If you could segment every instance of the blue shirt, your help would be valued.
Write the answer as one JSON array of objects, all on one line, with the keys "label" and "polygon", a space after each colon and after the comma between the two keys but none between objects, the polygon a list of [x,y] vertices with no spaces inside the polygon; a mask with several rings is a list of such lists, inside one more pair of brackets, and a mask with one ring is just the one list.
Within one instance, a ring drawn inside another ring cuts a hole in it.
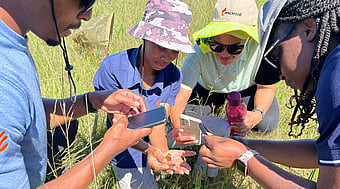
[{"label": "blue shirt", "polygon": [[[158,71],[155,83],[147,90],[142,84],[140,73],[137,67],[137,60],[140,48],[132,48],[106,57],[102,62],[97,72],[94,77],[93,83],[96,90],[115,89],[129,89],[138,94],[144,97],[148,109],[153,109],[160,106],[162,103],[165,104],[174,105],[175,99],[179,91],[182,78],[181,72],[179,70],[174,64],[170,64],[162,70]],[[119,168],[127,168],[146,167],[146,156],[140,152],[130,148],[115,157],[114,162]],[[108,119],[107,126],[111,126]]]},{"label": "blue shirt", "polygon": [[316,145],[317,145],[318,159],[320,165],[339,166],[340,164],[340,81],[339,83],[340,75],[340,45],[332,51],[327,57],[325,61],[321,72],[315,97],[316,97],[316,111],[318,119],[319,125],[319,130],[320,136],[317,140]]},{"label": "blue shirt", "polygon": [[28,39],[17,34],[0,20],[0,114],[0,188],[7,188],[11,189],[16,188],[35,188],[42,184],[45,178],[46,171],[47,149],[46,126],[46,117],[40,93],[39,79],[35,65],[27,46]]}]

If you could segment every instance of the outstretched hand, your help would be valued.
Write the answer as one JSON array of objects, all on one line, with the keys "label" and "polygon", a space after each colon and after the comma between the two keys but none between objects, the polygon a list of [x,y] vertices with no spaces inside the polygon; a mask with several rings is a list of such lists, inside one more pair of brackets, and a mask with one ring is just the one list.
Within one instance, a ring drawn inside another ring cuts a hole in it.
[{"label": "outstretched hand", "polygon": [[236,134],[243,137],[245,136],[247,132],[248,132],[255,126],[260,122],[262,121],[262,117],[261,113],[256,111],[257,112],[251,111],[247,111],[247,114],[243,122],[235,123],[231,123],[230,128],[233,129]]},{"label": "outstretched hand", "polygon": [[155,147],[151,147],[148,151],[148,163],[150,167],[156,170],[163,170],[170,174],[176,173],[177,174],[189,174],[191,168],[181,157],[185,157],[194,156],[196,153],[193,151],[177,150],[169,150],[166,152],[160,152],[162,151]]},{"label": "outstretched hand", "polygon": [[113,121],[112,127],[109,128],[105,134],[102,143],[106,145],[106,147],[112,150],[107,150],[107,152],[112,152],[114,156],[115,155],[136,144],[143,137],[149,135],[152,131],[152,129],[150,128],[135,129],[133,130],[127,128],[128,122],[127,117],[123,116],[117,121]]},{"label": "outstretched hand", "polygon": [[136,114],[146,111],[147,109],[146,105],[144,101],[143,97],[127,89],[120,89],[113,92],[108,90],[91,92],[91,101],[94,107],[98,109],[100,109],[99,108],[106,112],[110,113],[119,114],[129,115]]}]

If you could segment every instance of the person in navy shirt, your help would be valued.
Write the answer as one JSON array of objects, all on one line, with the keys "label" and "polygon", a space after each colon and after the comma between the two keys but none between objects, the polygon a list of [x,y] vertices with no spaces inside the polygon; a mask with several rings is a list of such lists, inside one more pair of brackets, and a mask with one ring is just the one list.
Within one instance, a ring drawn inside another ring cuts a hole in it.
[{"label": "person in navy shirt", "polygon": [[[94,78],[93,83],[96,90],[119,89],[128,89],[140,95],[144,98],[148,109],[153,109],[164,105],[168,117],[177,95],[179,91],[182,80],[182,75],[178,68],[172,63],[177,57],[179,52],[190,53],[194,52],[192,45],[187,35],[192,15],[191,11],[187,5],[181,0],[164,1],[154,0],[149,0],[146,5],[143,19],[136,25],[129,29],[130,35],[143,40],[141,45],[137,48],[132,48],[106,57],[102,62]],[[147,157],[139,151],[129,148],[114,158],[112,162],[115,173],[121,188],[143,188],[150,189],[158,187],[151,170],[147,163]],[[165,124],[153,127],[152,133],[144,139],[160,149],[165,154],[170,153],[173,157],[178,150],[169,150],[167,144],[165,128]],[[111,117],[115,120],[122,116],[118,114],[109,114],[107,121],[107,127],[111,127]],[[190,173],[186,170],[186,174]],[[185,164],[185,162],[179,162]]]},{"label": "person in navy shirt", "polygon": [[[201,148],[200,152],[209,167],[231,167],[236,164],[245,171],[260,184],[266,188],[340,188],[340,95],[339,91],[340,87],[340,32],[340,0],[270,0],[263,5],[260,15],[259,24],[260,44],[262,49],[262,53],[255,81],[260,82],[276,82],[284,79],[286,84],[295,90],[295,96],[296,103],[291,125],[303,129],[296,133],[290,130],[289,135],[297,137],[304,132],[303,128],[314,119],[314,112],[317,116],[319,136],[316,140],[312,139],[292,140],[288,141],[252,140],[239,138],[229,139],[211,136],[205,137],[206,145]],[[296,175],[280,168],[271,162],[295,168],[318,169],[318,176],[316,182]]]}]

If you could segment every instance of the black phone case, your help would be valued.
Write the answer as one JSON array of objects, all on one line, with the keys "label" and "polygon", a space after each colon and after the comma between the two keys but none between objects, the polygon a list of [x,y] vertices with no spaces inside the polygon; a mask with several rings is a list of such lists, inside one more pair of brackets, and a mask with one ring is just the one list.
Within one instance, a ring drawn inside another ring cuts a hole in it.
[{"label": "black phone case", "polygon": [[147,128],[151,128],[151,127],[165,123],[167,119],[166,118],[166,112],[164,107],[159,107],[142,113],[131,116],[128,117],[128,119],[129,123],[127,127],[130,129]]}]

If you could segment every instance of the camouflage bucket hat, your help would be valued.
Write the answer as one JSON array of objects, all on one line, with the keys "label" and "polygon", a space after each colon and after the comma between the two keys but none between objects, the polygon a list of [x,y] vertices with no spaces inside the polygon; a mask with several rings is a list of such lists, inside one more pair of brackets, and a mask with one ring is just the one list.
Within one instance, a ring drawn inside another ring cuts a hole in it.
[{"label": "camouflage bucket hat", "polygon": [[130,35],[136,38],[143,39],[150,41],[165,48],[186,53],[191,53],[195,52],[188,36],[188,31],[190,23],[192,17],[192,13],[189,7],[181,0],[149,0],[146,5],[146,6],[142,20],[136,25],[130,28],[129,31]]}]

